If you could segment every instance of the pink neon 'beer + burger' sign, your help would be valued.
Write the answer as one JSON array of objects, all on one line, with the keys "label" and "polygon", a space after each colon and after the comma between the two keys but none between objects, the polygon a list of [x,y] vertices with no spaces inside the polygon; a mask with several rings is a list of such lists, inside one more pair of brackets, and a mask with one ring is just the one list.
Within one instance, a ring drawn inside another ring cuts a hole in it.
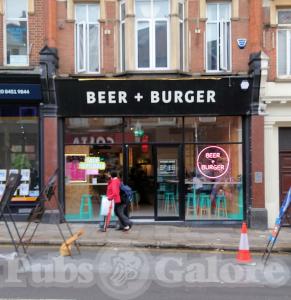
[{"label": "pink neon 'beer + burger' sign", "polygon": [[197,166],[201,174],[206,177],[212,179],[218,178],[224,175],[228,171],[230,159],[227,153],[223,148],[216,146],[208,146],[200,151],[197,158]]}]

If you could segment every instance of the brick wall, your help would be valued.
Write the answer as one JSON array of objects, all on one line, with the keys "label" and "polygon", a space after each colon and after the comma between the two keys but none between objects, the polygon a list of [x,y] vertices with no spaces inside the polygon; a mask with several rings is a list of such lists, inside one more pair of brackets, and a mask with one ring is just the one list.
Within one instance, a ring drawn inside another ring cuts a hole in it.
[{"label": "brick wall", "polygon": [[40,50],[44,47],[45,43],[45,24],[44,20],[46,19],[45,11],[45,7],[44,5],[46,0],[35,0],[35,10],[34,14],[30,15],[29,15],[28,19],[29,33],[29,57],[30,65],[33,66],[39,65],[39,54]]},{"label": "brick wall", "polygon": [[272,81],[275,80],[276,76],[276,54],[277,56],[276,46],[277,30],[276,28],[270,27],[270,9],[266,6],[263,10],[263,26],[262,31],[263,29],[262,35],[263,33],[262,49],[269,57],[270,58],[269,62],[268,79],[268,80]]},{"label": "brick wall", "polygon": [[[232,21],[231,29],[232,33],[232,73],[247,72],[250,53],[259,50],[262,35],[261,28],[258,24],[261,19],[259,9],[261,12],[261,0],[240,0],[239,13],[239,18]],[[101,37],[101,73],[112,73],[116,72],[118,45],[114,45],[118,34],[117,6],[115,1],[105,1],[105,20],[102,20],[100,28]],[[195,73],[201,73],[205,72],[204,67],[205,20],[199,19],[199,0],[189,0],[188,14],[189,33],[187,37],[190,46],[189,53],[189,71]],[[59,72],[67,74],[74,73],[74,22],[66,22],[66,2],[57,2],[57,47],[59,51],[60,63],[60,67]],[[246,48],[242,50],[237,47],[237,38],[246,38],[248,41]],[[195,33],[196,27],[200,27],[200,33]],[[108,34],[104,34],[106,29]]]},{"label": "brick wall", "polygon": [[74,22],[70,22],[66,21],[67,8],[66,7],[66,2],[57,2],[57,30],[56,34],[57,38],[57,44],[59,59],[59,72],[62,74],[74,74]]},{"label": "brick wall", "polygon": [[265,208],[264,185],[264,178],[262,183],[255,183],[255,172],[261,172],[264,174],[264,116],[252,116],[252,124],[251,137],[252,143],[251,147],[252,159],[252,185],[253,207],[256,208]]},{"label": "brick wall", "polygon": [[[66,21],[66,2],[57,2],[57,45],[59,56],[59,74],[71,74],[75,73],[75,60],[74,37],[74,22],[70,22]],[[106,19],[100,23],[100,59],[101,73],[111,73],[116,72],[115,56],[118,50],[116,45],[114,45],[114,39],[117,34],[116,29],[116,4],[112,1],[106,1],[105,11]],[[109,34],[104,34],[106,29]]]},{"label": "brick wall", "polygon": [[[239,19],[232,19],[231,24],[231,38],[232,44],[231,48],[232,60],[232,73],[247,72],[248,68],[249,57],[251,53],[258,50],[260,46],[261,34],[260,29],[261,27],[256,25],[261,22],[260,13],[254,12],[250,17],[250,11],[257,10],[261,10],[261,0],[254,1],[244,0],[240,0],[239,5]],[[204,68],[205,52],[205,47],[206,21],[200,19],[197,25],[197,21],[199,18],[199,0],[189,1],[189,23],[190,39],[189,64],[190,72],[199,73],[205,72]],[[243,49],[239,49],[237,45],[237,38],[246,38],[248,41],[247,46]],[[200,27],[200,33],[195,33],[195,28]],[[256,18],[253,22],[252,18]]]},{"label": "brick wall", "polygon": [[[114,30],[118,27],[115,27],[116,17],[115,2],[111,1],[107,1],[106,3],[105,10],[106,21],[102,24],[101,29],[100,35],[103,42],[102,45],[102,52],[101,50],[103,60],[102,61],[102,73],[111,73],[116,71],[115,66],[115,51],[117,51],[117,45],[114,45],[114,36],[118,33]],[[110,32],[110,34],[104,34],[106,32],[103,30],[107,30],[108,33]]]},{"label": "brick wall", "polygon": [[[44,176],[44,180],[45,184],[46,184],[49,178],[55,171],[58,167],[58,157],[57,152],[58,154],[57,133],[57,118],[47,117],[48,118],[44,118],[44,133],[45,131],[44,140],[44,168],[43,172]],[[56,208],[56,206],[55,199],[52,199],[52,208]],[[57,188],[56,191],[57,193]]]},{"label": "brick wall", "polygon": [[[0,28],[0,66],[4,65],[3,64],[4,57],[3,57],[4,55],[3,50],[4,52],[4,47],[2,46],[3,44],[3,26],[1,25]],[[0,24],[2,24],[3,24],[3,17],[4,16],[0,15]]]}]

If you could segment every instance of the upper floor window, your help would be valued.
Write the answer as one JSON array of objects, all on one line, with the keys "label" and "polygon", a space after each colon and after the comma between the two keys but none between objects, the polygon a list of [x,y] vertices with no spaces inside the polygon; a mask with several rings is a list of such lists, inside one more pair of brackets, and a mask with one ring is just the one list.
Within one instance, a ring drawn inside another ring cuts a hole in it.
[{"label": "upper floor window", "polygon": [[169,0],[135,0],[136,26],[136,53],[137,69],[163,69],[168,68],[169,52]]},{"label": "upper floor window", "polygon": [[214,3],[212,2],[207,4],[207,11],[206,34],[206,67],[207,71],[230,71],[231,65],[231,41],[230,28],[231,6],[231,2],[224,2]]},{"label": "upper floor window", "polygon": [[291,76],[291,9],[286,9],[284,10],[279,10],[278,13],[278,21],[277,52],[277,72],[278,76]]},{"label": "upper floor window", "polygon": [[75,63],[77,72],[91,73],[95,73],[100,71],[100,29],[99,23],[100,13],[100,8],[98,4],[76,4],[75,7]]},{"label": "upper floor window", "polygon": [[5,36],[5,64],[13,66],[24,66],[29,64],[28,55],[28,4],[27,0],[5,0],[5,18],[4,24],[5,28],[4,32]]}]

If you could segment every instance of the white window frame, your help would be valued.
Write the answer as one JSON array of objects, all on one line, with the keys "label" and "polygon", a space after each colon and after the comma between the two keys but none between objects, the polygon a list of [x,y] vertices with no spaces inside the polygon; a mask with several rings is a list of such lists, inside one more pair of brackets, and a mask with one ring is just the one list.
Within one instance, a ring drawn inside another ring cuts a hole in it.
[{"label": "white window frame", "polygon": [[[75,73],[95,74],[99,74],[101,68],[100,64],[101,60],[101,54],[100,33],[100,23],[99,21],[93,22],[89,22],[88,19],[88,11],[90,6],[94,5],[99,6],[99,10],[100,10],[100,6],[99,4],[91,3],[78,3],[80,4],[75,4],[75,17],[77,13],[77,8],[79,5],[82,6],[86,6],[86,23],[85,21],[79,22],[75,21],[75,28],[74,32],[75,38]],[[98,71],[95,72],[89,71],[89,26],[91,25],[97,25],[98,29],[98,38],[97,36],[98,42]],[[78,34],[79,30],[78,26],[80,25],[83,24],[84,26],[83,31],[83,40],[84,52],[83,50],[84,68],[80,70],[78,65],[79,61],[78,59],[80,54],[79,55],[78,40]]]},{"label": "white window frame", "polygon": [[[6,66],[29,66],[29,33],[28,10],[28,0],[26,0],[26,18],[7,18],[6,10],[7,12],[6,5],[9,0],[5,0],[4,6],[5,12],[4,10],[3,25],[3,39],[4,45],[3,49],[4,53],[3,52],[4,64]],[[27,25],[27,50],[26,48],[27,56],[27,64],[15,64],[7,63],[7,40],[6,27],[7,21],[22,21],[20,22],[26,21]]]},{"label": "white window frame", "polygon": [[278,78],[291,78],[291,44],[290,46],[291,42],[289,44],[287,41],[286,45],[287,61],[286,60],[287,66],[287,74],[283,75],[280,75],[279,72],[279,54],[278,56],[279,50],[279,31],[285,31],[287,32],[287,36],[286,40],[288,41],[288,39],[291,40],[291,23],[289,24],[280,24],[279,22],[279,18],[278,16],[280,11],[291,11],[291,8],[287,9],[278,9],[277,12],[277,21],[278,27],[276,37],[277,44],[276,47],[277,56],[276,54],[276,73]]},{"label": "white window frame", "polygon": [[[126,10],[125,0],[122,0],[120,3],[120,42],[119,40],[120,44],[120,68],[121,72],[124,72],[125,70],[125,65],[123,65],[123,60],[125,63],[125,53],[123,53],[122,44],[122,39],[125,39],[125,36],[123,36],[123,32],[122,29],[123,25],[125,28],[125,19],[126,18],[122,19],[122,7],[124,4],[124,9]],[[125,35],[125,31],[124,34]],[[126,11],[125,12],[126,14]]]},{"label": "white window frame", "polygon": [[[179,43],[180,41],[179,48],[180,55],[179,58],[180,70],[182,70],[182,72],[185,68],[185,4],[184,0],[180,0],[178,3],[178,5],[181,4],[182,6],[182,15],[183,13],[182,20],[179,15]],[[182,23],[182,37],[180,34],[180,27]],[[181,52],[181,46],[180,48],[181,42],[183,46],[182,53]],[[182,64],[181,66],[181,62],[182,60]],[[179,7],[178,10],[179,12]],[[181,40],[182,38],[182,42]],[[182,59],[181,57],[182,55]]]},{"label": "white window frame", "polygon": [[[232,34],[231,33],[231,2],[211,2],[207,3],[206,10],[208,5],[214,5],[219,6],[222,4],[228,4],[229,14],[230,17],[229,20],[220,20],[219,13],[219,8],[218,11],[218,16],[217,20],[209,21],[208,19],[206,22],[205,45],[205,68],[206,72],[210,73],[225,72],[231,72],[232,68],[232,51],[231,44],[232,46],[231,38]],[[207,46],[208,35],[207,24],[216,24],[216,27],[218,39],[218,47],[216,48],[217,52],[217,66],[216,70],[208,69],[208,44]],[[229,43],[226,35],[225,34],[227,31],[227,26],[229,23]],[[227,56],[229,52],[229,66],[227,66]],[[224,50],[228,45],[228,53]],[[220,32],[224,33],[219,35],[219,31]]]},{"label": "white window frame", "polygon": [[[153,0],[149,0],[150,2],[151,9],[150,18],[137,18],[136,16],[135,25],[135,61],[136,69],[139,70],[165,70],[169,69],[170,55],[170,35],[169,33],[170,29],[169,14],[167,17],[163,18],[153,18],[154,10]],[[155,58],[156,60],[155,51],[155,23],[161,21],[168,23],[167,24],[167,67],[155,67]],[[149,58],[150,60],[149,67],[145,68],[139,68],[138,65],[138,22],[149,22]],[[171,0],[168,0],[168,12],[170,12],[170,4]],[[136,5],[136,0],[135,3]]]}]

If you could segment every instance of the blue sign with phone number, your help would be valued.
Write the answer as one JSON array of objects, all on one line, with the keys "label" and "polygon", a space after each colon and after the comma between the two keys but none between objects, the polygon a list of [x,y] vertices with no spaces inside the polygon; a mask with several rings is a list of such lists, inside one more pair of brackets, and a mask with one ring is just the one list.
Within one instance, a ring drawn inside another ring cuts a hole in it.
[{"label": "blue sign with phone number", "polygon": [[41,89],[40,84],[0,84],[0,99],[19,99],[36,100],[40,100],[41,98]]}]

